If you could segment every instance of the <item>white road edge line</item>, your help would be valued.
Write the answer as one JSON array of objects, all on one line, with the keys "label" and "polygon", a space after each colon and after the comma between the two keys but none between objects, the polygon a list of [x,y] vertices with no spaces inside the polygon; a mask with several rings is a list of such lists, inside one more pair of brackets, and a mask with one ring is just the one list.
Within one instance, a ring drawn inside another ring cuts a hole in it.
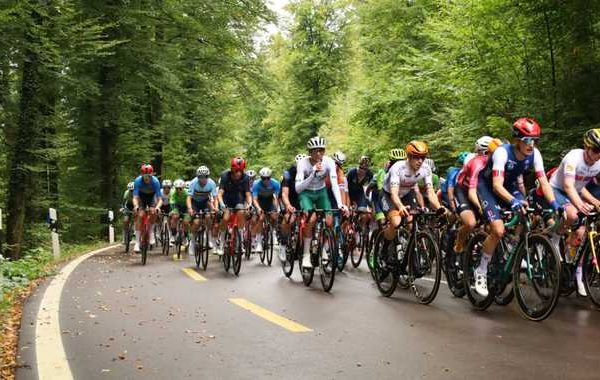
[{"label": "white road edge line", "polygon": [[52,379],[71,380],[73,378],[62,340],[62,334],[59,321],[59,312],[60,300],[63,288],[69,276],[81,262],[94,255],[111,249],[120,245],[116,244],[98,250],[87,253],[72,261],[63,268],[50,283],[42,297],[38,311],[36,321],[35,349],[38,377],[41,380]]}]

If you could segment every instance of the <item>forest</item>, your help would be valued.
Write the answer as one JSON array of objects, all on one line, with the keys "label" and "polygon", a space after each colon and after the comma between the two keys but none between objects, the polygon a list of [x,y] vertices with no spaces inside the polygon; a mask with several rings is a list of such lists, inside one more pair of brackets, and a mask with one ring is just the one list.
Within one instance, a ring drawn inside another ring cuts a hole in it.
[{"label": "forest", "polygon": [[511,121],[520,116],[536,117],[543,129],[539,146],[548,167],[559,162],[563,151],[580,145],[582,132],[600,125],[600,1],[586,0],[291,0],[287,6],[290,19],[264,41],[255,37],[278,19],[263,0],[3,0],[0,4],[0,203],[5,218],[4,257],[15,260],[35,251],[43,239],[48,206],[58,209],[62,240],[74,243],[104,238],[100,217],[109,209],[118,211],[126,184],[136,176],[141,163],[150,162],[161,179],[191,178],[200,164],[209,165],[213,176],[226,169],[233,154],[246,157],[252,170],[268,165],[278,174],[304,149],[307,138],[319,134],[328,138],[328,150],[341,149],[348,155],[351,167],[361,154],[369,154],[380,167],[389,148],[402,147],[411,139],[422,139],[430,145],[431,155],[442,170],[451,164],[461,150],[471,150],[475,139],[484,134],[509,139]]}]

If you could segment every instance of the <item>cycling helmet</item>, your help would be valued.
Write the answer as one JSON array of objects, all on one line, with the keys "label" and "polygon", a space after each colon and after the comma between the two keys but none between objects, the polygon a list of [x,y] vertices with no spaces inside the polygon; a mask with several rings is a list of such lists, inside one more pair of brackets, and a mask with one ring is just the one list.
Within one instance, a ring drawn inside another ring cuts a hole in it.
[{"label": "cycling helmet", "polygon": [[410,155],[419,157],[423,157],[427,156],[429,152],[428,147],[426,143],[421,141],[413,140],[408,143],[405,149],[407,154]]},{"label": "cycling helmet", "polygon": [[238,156],[239,157],[234,157],[231,161],[231,170],[234,171],[238,170],[240,171],[244,171],[246,168],[246,159],[245,161],[242,157]]},{"label": "cycling helmet", "polygon": [[388,155],[388,159],[391,160],[406,160],[407,156],[405,151],[404,150],[399,148],[394,148],[396,149],[391,149]]},{"label": "cycling helmet", "polygon": [[296,163],[303,159],[307,157],[307,155],[305,154],[299,154],[295,156],[295,161]]},{"label": "cycling helmet", "polygon": [[425,162],[429,167],[433,173],[435,173],[437,172],[437,168],[434,162],[431,158],[427,158],[425,161]]},{"label": "cycling helmet", "polygon": [[369,164],[370,166],[371,161],[369,156],[364,155],[360,157],[359,161],[359,165],[363,164],[368,166]]},{"label": "cycling helmet", "polygon": [[336,151],[333,155],[332,157],[333,159],[338,165],[343,166],[346,160],[346,156],[343,152],[339,151]]},{"label": "cycling helmet", "polygon": [[475,143],[475,151],[479,154],[483,154],[487,152],[488,150],[489,143],[492,141],[492,137],[488,136],[481,136]]},{"label": "cycling helmet", "polygon": [[591,129],[586,132],[585,132],[583,140],[584,146],[593,148],[600,149],[600,129]]},{"label": "cycling helmet", "polygon": [[316,137],[313,137],[308,141],[307,146],[308,150],[319,149],[325,149],[326,147],[326,142],[324,138],[319,136],[314,136]]},{"label": "cycling helmet", "polygon": [[540,137],[541,133],[541,128],[537,121],[531,118],[519,118],[514,122],[513,127],[513,133],[515,137]]},{"label": "cycling helmet", "polygon": [[185,188],[188,189],[189,189],[191,182],[192,181],[185,181]]},{"label": "cycling helmet", "polygon": [[148,164],[142,164],[141,169],[141,174],[144,175],[152,175],[154,171],[152,165]]},{"label": "cycling helmet", "polygon": [[134,182],[129,182],[127,186],[128,191],[129,190],[133,190],[134,188]]},{"label": "cycling helmet", "polygon": [[172,186],[172,182],[169,180],[167,179],[162,181],[162,186],[163,188],[167,187],[171,188]]},{"label": "cycling helmet", "polygon": [[197,169],[196,174],[198,177],[203,176],[207,177],[210,175],[210,171],[208,167],[204,166],[201,166]]},{"label": "cycling helmet", "polygon": [[490,142],[488,146],[488,150],[489,154],[492,154],[499,146],[503,145],[503,141],[502,140],[497,138],[493,138]]},{"label": "cycling helmet", "polygon": [[248,170],[246,173],[252,180],[256,175],[255,171],[253,170]]},{"label": "cycling helmet", "polygon": [[268,177],[270,178],[272,174],[272,170],[271,169],[267,167],[263,167],[259,172],[260,177],[263,178]]},{"label": "cycling helmet", "polygon": [[181,188],[181,189],[185,187],[185,183],[182,179],[178,179],[174,181],[174,186],[177,190],[177,188]]},{"label": "cycling helmet", "polygon": [[462,153],[461,151],[457,157],[457,165],[461,167],[463,166],[466,159],[469,155],[471,153],[467,151],[463,151]]}]

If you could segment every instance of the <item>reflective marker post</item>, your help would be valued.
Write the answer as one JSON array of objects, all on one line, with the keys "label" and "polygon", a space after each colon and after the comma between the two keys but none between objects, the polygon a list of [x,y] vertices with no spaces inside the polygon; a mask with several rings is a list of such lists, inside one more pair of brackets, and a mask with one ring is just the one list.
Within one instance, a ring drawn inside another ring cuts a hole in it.
[{"label": "reflective marker post", "polygon": [[55,208],[49,208],[48,220],[49,226],[51,233],[52,246],[54,257],[57,258],[60,256],[60,249],[59,242],[57,212]]},{"label": "reflective marker post", "polygon": [[112,210],[109,210],[108,213],[108,217],[109,243],[114,243],[114,223],[113,225],[114,218],[114,214]]}]

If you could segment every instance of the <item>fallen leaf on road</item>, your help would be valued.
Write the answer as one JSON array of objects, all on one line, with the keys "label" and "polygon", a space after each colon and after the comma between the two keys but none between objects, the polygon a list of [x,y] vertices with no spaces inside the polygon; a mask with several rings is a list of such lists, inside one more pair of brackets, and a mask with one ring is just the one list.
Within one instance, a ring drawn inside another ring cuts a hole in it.
[{"label": "fallen leaf on road", "polygon": [[101,372],[103,373],[107,373],[112,371],[109,369],[102,369]]},{"label": "fallen leaf on road", "polygon": [[126,358],[127,351],[126,350],[124,351],[120,354],[119,353],[118,357],[120,360],[125,360]]}]

